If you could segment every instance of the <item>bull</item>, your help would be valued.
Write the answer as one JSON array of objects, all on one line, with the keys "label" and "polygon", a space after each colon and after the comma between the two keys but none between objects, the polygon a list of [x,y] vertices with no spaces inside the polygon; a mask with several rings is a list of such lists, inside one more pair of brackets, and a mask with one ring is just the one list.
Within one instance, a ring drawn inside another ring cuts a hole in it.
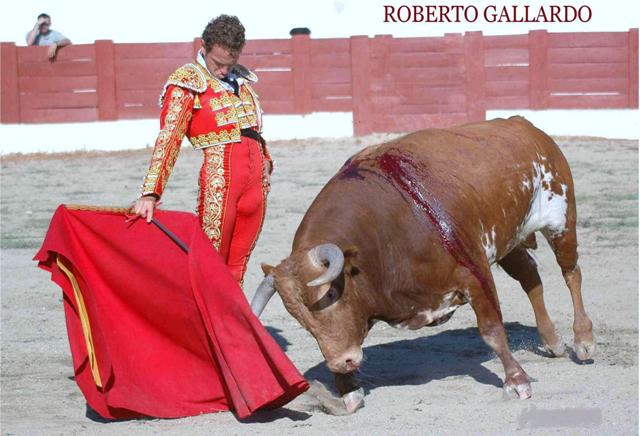
[{"label": "bull", "polygon": [[540,232],[551,246],[571,296],[574,309],[574,351],[579,360],[591,359],[595,349],[591,322],[584,308],[581,292],[581,271],[578,264],[575,195],[569,164],[552,139],[521,116],[441,129],[424,130],[363,150],[350,158],[314,199],[295,234],[291,254],[275,267],[263,265],[265,276],[251,303],[258,317],[273,294],[278,292],[287,311],[315,337],[349,412],[361,405],[363,396],[354,374],[363,362],[362,343],[376,321],[413,330],[446,322],[458,307],[469,302],[475,314],[480,334],[502,362],[505,374],[503,388],[507,395],[524,399],[532,396],[529,378],[509,349],[491,268],[495,262],[520,283],[531,302],[542,346],[553,356],[563,356],[567,349],[548,314],[543,297],[543,287],[535,262],[527,250],[536,248],[535,232]]}]

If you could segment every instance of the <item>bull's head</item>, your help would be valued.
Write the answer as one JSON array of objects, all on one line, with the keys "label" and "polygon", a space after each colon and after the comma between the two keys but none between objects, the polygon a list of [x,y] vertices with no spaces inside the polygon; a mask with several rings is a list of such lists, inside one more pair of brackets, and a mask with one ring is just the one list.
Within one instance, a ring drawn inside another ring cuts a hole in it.
[{"label": "bull's head", "polygon": [[279,293],[288,312],[300,322],[315,338],[330,370],[335,373],[349,373],[357,369],[362,361],[363,355],[361,345],[368,331],[368,310],[366,298],[362,298],[361,290],[366,289],[366,279],[356,265],[357,249],[351,248],[344,251],[334,244],[329,243],[316,246],[310,249],[295,251],[276,267],[262,265],[266,276],[256,292],[251,304],[253,310],[258,317],[275,292]]}]

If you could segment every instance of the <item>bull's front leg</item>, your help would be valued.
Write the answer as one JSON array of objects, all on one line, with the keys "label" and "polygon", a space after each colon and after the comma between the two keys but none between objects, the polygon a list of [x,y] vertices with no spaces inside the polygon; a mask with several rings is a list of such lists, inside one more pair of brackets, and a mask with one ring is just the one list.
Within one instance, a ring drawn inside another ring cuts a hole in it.
[{"label": "bull's front leg", "polygon": [[484,279],[484,287],[479,278],[470,274],[468,290],[470,302],[476,315],[479,331],[483,339],[495,352],[502,362],[505,373],[505,378],[503,388],[506,395],[523,399],[531,397],[532,392],[528,376],[516,360],[510,351],[503,323],[494,282],[488,265],[482,272],[482,279]]},{"label": "bull's front leg", "polygon": [[354,373],[340,374],[342,373],[334,373],[336,387],[343,400],[345,407],[348,413],[352,413],[364,405],[364,391],[360,386],[356,378]]}]

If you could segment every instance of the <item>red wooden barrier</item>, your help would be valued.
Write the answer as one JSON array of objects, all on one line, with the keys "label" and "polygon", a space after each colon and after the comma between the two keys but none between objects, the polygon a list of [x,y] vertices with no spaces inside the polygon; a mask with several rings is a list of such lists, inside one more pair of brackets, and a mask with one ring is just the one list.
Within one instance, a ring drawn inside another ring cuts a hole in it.
[{"label": "red wooden barrier", "polygon": [[286,40],[253,40],[246,43],[240,62],[256,72],[259,77],[259,82],[256,88],[260,98],[262,106],[266,113],[291,114],[296,113],[296,107],[302,107],[301,102],[295,103],[296,98],[301,98],[294,93],[294,58],[291,38]]},{"label": "red wooden barrier", "polygon": [[628,39],[628,71],[627,75],[628,85],[628,107],[634,108],[638,108],[639,104],[638,98],[639,98],[638,78],[639,72],[639,58],[638,54],[639,46],[639,37],[638,28],[629,30]]},{"label": "red wooden barrier", "polygon": [[[408,131],[426,127],[440,127],[467,121],[484,119],[486,109],[611,108],[638,108],[638,28],[626,32],[554,33],[534,30],[527,35],[485,36],[478,32],[421,38],[394,38],[388,35],[315,40],[306,35],[296,35],[290,39],[248,41],[240,61],[256,72],[260,79],[256,87],[266,114],[304,114],[323,111],[353,111],[354,134],[361,135],[373,132]],[[48,62],[45,47],[17,47],[12,42],[0,45],[1,70],[0,85],[1,90],[0,119],[1,123],[60,122],[153,118],[159,115],[158,96],[167,77],[177,66],[193,61],[201,40],[196,37],[191,43],[115,44],[111,41],[98,41],[90,45],[75,45],[61,49],[55,63]]]},{"label": "red wooden barrier", "polygon": [[529,33],[529,103],[531,109],[542,109],[548,106],[548,91],[547,87],[548,67],[548,61],[547,57],[548,49],[548,40],[546,30],[537,30]]},{"label": "red wooden barrier", "polygon": [[352,36],[350,41],[351,45],[351,73],[357,80],[351,80],[351,89],[352,100],[354,133],[357,135],[363,135],[373,131],[372,125],[370,91],[371,87],[370,80],[370,73],[371,69],[369,63],[370,56],[369,45],[369,38],[366,36]]},{"label": "red wooden barrier", "polygon": [[292,68],[293,76],[294,113],[302,114],[311,112],[311,68],[310,64],[311,48],[311,41],[309,35],[298,34],[293,36],[292,41],[292,50],[293,64]]},{"label": "red wooden barrier", "polygon": [[486,113],[483,105],[485,85],[484,48],[483,40],[481,32],[467,32],[464,37],[464,52],[466,76],[465,80],[466,92],[466,107],[467,119],[470,121],[480,121],[486,119]]},{"label": "red wooden barrier", "polygon": [[114,45],[112,40],[100,40],[95,42],[96,52],[97,84],[98,108],[98,116],[99,120],[114,120],[118,118],[116,94],[115,60]]},{"label": "red wooden barrier", "polygon": [[20,106],[18,80],[18,73],[17,50],[14,43],[6,43],[4,42],[0,44],[0,86],[1,92],[0,115],[0,122],[5,123],[15,123],[20,122]]},{"label": "red wooden barrier", "polygon": [[[17,47],[18,84],[20,115],[20,122],[33,123],[65,122],[72,121],[98,121],[98,77],[96,59],[96,44],[71,46],[60,50],[54,63],[49,62],[47,55],[47,47]],[[2,89],[3,96],[6,89]]]}]

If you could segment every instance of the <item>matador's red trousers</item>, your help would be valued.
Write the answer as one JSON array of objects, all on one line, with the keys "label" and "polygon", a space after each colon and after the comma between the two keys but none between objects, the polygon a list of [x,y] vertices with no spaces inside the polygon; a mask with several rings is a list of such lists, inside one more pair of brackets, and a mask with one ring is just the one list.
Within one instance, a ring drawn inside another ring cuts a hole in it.
[{"label": "matador's red trousers", "polygon": [[234,278],[241,284],[247,267],[248,260],[257,240],[264,220],[266,205],[266,189],[263,178],[265,158],[260,144],[252,139],[243,137],[241,142],[209,147],[204,149],[204,159],[199,178],[198,214],[203,229],[228,266]]}]

